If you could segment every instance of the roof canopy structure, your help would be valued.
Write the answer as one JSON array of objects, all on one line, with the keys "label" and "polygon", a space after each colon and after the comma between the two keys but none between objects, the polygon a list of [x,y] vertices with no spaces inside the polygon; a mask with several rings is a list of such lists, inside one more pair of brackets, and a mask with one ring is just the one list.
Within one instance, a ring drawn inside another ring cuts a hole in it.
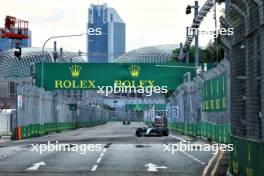
[{"label": "roof canopy structure", "polygon": [[[53,55],[53,50],[51,49],[47,49],[46,48],[44,52],[42,52],[41,48],[23,48],[22,51],[21,59],[18,59],[18,58],[14,56],[13,50],[9,50],[0,54],[0,79],[10,79],[21,78],[25,79],[26,78],[30,78],[30,64],[40,62],[44,59],[44,62],[54,62]],[[79,57],[76,53],[65,52],[64,51],[61,59],[60,56],[57,62],[86,62],[84,58]]]},{"label": "roof canopy structure", "polygon": [[174,44],[170,44],[168,45],[164,45],[154,46],[144,47],[127,52],[116,59],[114,62],[119,63],[164,63],[169,61],[172,60],[172,51],[177,48],[179,48],[179,45]]}]

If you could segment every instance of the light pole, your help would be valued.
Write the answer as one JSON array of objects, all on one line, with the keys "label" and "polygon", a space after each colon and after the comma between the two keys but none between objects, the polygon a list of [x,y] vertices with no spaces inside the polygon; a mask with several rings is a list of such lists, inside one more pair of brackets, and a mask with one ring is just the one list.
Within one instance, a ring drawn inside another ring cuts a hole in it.
[{"label": "light pole", "polygon": [[[42,47],[42,52],[44,56],[45,45],[47,44],[47,42],[53,39],[62,38],[77,37],[78,37],[88,34],[86,33],[82,33],[80,34],[68,35],[54,36],[51,37],[47,39],[44,43]],[[42,69],[41,78],[41,86],[43,89],[43,84],[44,78],[43,80],[44,73],[43,60],[43,56],[42,59],[42,67],[41,71]]]},{"label": "light pole", "polygon": [[[42,48],[43,58],[42,56],[41,62],[42,66],[41,64],[41,85],[42,89],[44,85],[44,65],[43,67],[44,63],[45,51],[45,46],[49,40],[50,41],[51,39],[64,38],[75,37],[79,37],[85,34],[88,34],[86,33],[82,33],[80,34],[69,35],[53,36],[51,37],[46,40],[43,45]],[[77,124],[77,110],[76,112],[76,126]],[[42,105],[41,108],[41,114],[43,114],[42,111]]]},{"label": "light pole", "polygon": [[[199,66],[199,34],[198,29],[196,30],[197,32],[195,35],[195,66],[197,70]],[[188,14],[186,15],[191,14],[191,9],[193,8],[195,9],[194,16],[194,22],[199,12],[199,6],[198,1],[195,1],[195,5],[193,6],[188,5],[186,9],[186,14]]]}]

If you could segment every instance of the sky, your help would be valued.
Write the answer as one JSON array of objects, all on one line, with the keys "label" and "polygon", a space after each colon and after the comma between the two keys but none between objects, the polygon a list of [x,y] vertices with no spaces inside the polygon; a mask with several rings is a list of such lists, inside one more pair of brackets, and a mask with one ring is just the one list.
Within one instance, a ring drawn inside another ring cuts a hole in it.
[{"label": "sky", "polygon": [[[4,20],[6,15],[14,16],[17,18],[29,21],[29,27],[32,32],[32,47],[42,47],[43,43],[51,36],[76,34],[85,33],[88,20],[88,9],[91,3],[96,4],[100,4],[107,3],[109,7],[114,7],[126,24],[126,49],[127,51],[141,47],[166,44],[178,44],[185,41],[186,35],[186,27],[191,25],[194,15],[195,14],[186,15],[185,10],[188,4],[193,5],[195,0],[12,0],[12,5],[5,0],[1,0],[2,1],[0,8],[0,27],[4,27]],[[76,51],[80,50],[86,53],[86,37],[85,35],[81,37],[74,37],[62,39],[56,39],[58,46],[70,51]],[[214,22],[212,10],[204,20],[199,30],[214,30]],[[212,37],[214,36],[204,35],[200,37],[200,45],[204,48]],[[219,18],[222,13],[223,6],[217,6],[217,17]],[[206,0],[198,0],[201,7],[204,4]],[[47,47],[53,47],[53,42],[51,41],[47,43]]]}]

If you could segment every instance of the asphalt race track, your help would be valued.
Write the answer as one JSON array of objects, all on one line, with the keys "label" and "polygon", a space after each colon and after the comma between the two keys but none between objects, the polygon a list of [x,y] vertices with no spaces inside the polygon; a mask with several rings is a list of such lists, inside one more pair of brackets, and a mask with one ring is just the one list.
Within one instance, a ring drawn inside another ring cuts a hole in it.
[{"label": "asphalt race track", "polygon": [[[204,141],[191,138],[177,134],[171,132],[168,137],[135,137],[136,128],[144,125],[143,123],[133,122],[129,125],[123,125],[122,122],[110,122],[106,124],[90,128],[84,128],[50,135],[21,141],[8,141],[0,143],[0,176],[31,175],[58,175],[65,176],[70,175],[115,176],[136,176],[140,175],[179,176],[197,176],[202,175],[204,170],[213,156],[212,152],[199,151],[185,152],[178,151],[173,154],[164,150],[164,144],[176,144],[183,140],[189,140],[193,143],[205,143]],[[64,144],[100,144],[100,151],[87,151],[84,155],[77,151],[46,151],[41,154],[36,151],[32,151],[33,148],[31,144],[35,145],[40,144],[47,144],[49,140],[53,145],[57,141]]]}]

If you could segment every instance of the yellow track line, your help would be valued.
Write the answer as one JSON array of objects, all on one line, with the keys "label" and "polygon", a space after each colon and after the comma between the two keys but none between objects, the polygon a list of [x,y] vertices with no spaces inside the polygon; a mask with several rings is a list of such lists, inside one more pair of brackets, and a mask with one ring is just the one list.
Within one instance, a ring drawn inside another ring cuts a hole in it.
[{"label": "yellow track line", "polygon": [[219,166],[220,162],[223,157],[224,153],[223,151],[220,151],[220,156],[219,156],[215,165],[212,172],[211,171],[211,176],[214,176]]},{"label": "yellow track line", "polygon": [[210,160],[204,170],[202,176],[208,176],[208,172],[207,174],[209,168],[210,168],[213,162],[218,155],[219,151],[219,149],[215,155],[214,153],[214,155]]}]

